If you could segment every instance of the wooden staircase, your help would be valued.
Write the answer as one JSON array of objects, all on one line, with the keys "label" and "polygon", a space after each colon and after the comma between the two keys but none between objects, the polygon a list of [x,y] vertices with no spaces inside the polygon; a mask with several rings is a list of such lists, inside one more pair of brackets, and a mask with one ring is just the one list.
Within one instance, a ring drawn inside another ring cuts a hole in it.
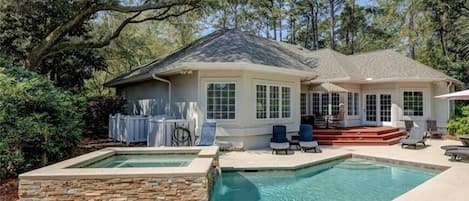
[{"label": "wooden staircase", "polygon": [[314,138],[322,145],[392,145],[398,143],[400,139],[406,135],[406,132],[399,129],[400,128],[386,127],[354,127],[350,128],[325,129],[315,128],[314,131]]}]

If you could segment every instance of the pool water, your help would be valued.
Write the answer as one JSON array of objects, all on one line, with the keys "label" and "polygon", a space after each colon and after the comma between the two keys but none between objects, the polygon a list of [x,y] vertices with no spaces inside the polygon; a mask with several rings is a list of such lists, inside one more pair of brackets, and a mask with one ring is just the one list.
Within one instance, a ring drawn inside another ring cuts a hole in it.
[{"label": "pool water", "polygon": [[187,167],[196,156],[194,155],[159,154],[141,154],[123,155],[117,154],[119,155],[113,155],[102,160],[86,165],[79,167],[82,168],[130,168],[153,167]]},{"label": "pool water", "polygon": [[270,171],[248,172],[223,172],[222,177],[218,176],[216,181],[214,193],[212,195],[212,201],[228,201],[232,200],[253,201],[281,201],[285,200],[292,201],[389,201],[408,191],[436,175],[438,171],[419,169],[360,159],[350,158],[330,162],[295,171]]}]

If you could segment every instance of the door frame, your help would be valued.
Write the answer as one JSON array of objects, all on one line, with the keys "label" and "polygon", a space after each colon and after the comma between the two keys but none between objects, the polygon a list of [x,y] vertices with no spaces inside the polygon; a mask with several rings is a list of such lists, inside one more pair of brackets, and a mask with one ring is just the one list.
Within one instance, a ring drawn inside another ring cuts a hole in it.
[{"label": "door frame", "polygon": [[[363,93],[362,100],[362,115],[363,113],[362,120],[363,124],[367,125],[378,126],[392,126],[392,121],[393,115],[392,108],[393,102],[392,104],[393,93],[390,91],[382,91],[378,92],[367,92]],[[381,95],[390,95],[391,97],[390,121],[381,121]],[[366,97],[368,95],[375,95],[376,99],[375,111],[376,121],[368,121],[367,118],[367,111],[366,106],[367,102]]]}]

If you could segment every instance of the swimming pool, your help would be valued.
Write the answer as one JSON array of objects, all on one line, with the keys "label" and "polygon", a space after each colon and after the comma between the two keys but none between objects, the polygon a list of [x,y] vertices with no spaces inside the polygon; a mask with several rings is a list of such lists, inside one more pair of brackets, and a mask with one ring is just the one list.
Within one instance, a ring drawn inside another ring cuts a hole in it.
[{"label": "swimming pool", "polygon": [[354,158],[349,158],[329,162],[295,171],[287,171],[231,172],[223,172],[222,176],[217,178],[215,187],[211,201],[220,201],[241,200],[245,201],[254,200],[266,201],[271,200],[310,201],[389,201],[408,191],[436,175],[440,171],[423,169],[378,162],[369,160]]},{"label": "swimming pool", "polygon": [[189,165],[193,159],[198,156],[194,154],[116,154],[92,163],[78,166],[73,166],[70,168],[130,168],[153,167],[185,167]]}]

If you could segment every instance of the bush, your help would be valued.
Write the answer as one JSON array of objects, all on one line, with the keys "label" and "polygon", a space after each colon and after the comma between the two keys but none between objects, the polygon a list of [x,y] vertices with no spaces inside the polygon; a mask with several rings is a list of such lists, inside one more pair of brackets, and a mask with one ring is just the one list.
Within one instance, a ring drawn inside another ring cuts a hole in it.
[{"label": "bush", "polygon": [[82,123],[82,119],[85,103],[83,98],[62,90],[54,86],[52,82],[35,73],[30,72],[20,68],[0,64],[0,178],[14,176],[22,172],[45,165],[51,162],[61,160],[71,155],[80,140]]},{"label": "bush", "polygon": [[463,106],[461,110],[461,115],[451,118],[448,122],[448,130],[449,134],[454,135],[465,135],[469,134],[469,106]]},{"label": "bush", "polygon": [[88,99],[88,103],[86,111],[84,118],[85,124],[84,133],[87,137],[98,138],[102,138],[107,137],[108,130],[108,126],[109,114],[124,113],[125,100],[123,98],[116,96],[100,96],[98,97],[93,97]]}]

